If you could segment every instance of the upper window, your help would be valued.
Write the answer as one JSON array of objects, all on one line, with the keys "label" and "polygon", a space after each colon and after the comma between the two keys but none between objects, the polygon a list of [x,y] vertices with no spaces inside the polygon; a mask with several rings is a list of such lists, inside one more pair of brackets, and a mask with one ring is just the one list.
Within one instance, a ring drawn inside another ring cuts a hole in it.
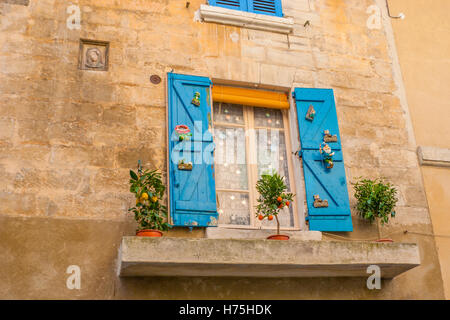
[{"label": "upper window", "polygon": [[281,0],[209,0],[209,4],[214,6],[218,6],[237,10],[249,12],[269,15],[282,17],[283,15],[282,11]]}]

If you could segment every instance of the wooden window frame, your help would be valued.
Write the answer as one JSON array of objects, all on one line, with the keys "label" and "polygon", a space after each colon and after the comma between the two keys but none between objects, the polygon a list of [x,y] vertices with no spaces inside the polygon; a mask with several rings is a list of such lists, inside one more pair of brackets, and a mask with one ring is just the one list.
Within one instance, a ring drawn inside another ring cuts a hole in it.
[{"label": "wooden window frame", "polygon": [[[283,118],[283,128],[274,128],[263,126],[255,126],[254,121],[254,109],[259,107],[256,107],[243,105],[243,112],[244,124],[225,123],[214,121],[214,102],[211,96],[212,108],[212,129],[216,126],[243,128],[246,133],[246,160],[247,168],[248,190],[226,189],[216,188],[216,192],[227,192],[244,193],[249,195],[250,225],[219,224],[218,227],[223,228],[254,230],[272,230],[276,229],[276,223],[272,226],[263,226],[261,222],[256,219],[255,208],[257,204],[257,198],[256,183],[258,175],[257,172],[257,165],[256,152],[257,148],[256,141],[256,130],[260,129],[275,130],[283,131],[285,137],[287,162],[290,186],[290,191],[296,195],[295,200],[292,205],[294,227],[281,227],[280,230],[287,231],[295,231],[304,230],[304,223],[302,223],[302,215],[300,209],[304,206],[303,202],[298,202],[303,198],[298,196],[298,192],[302,188],[298,188],[296,183],[297,179],[294,173],[294,158],[293,145],[291,137],[292,129],[292,121],[290,113],[290,109],[273,109],[280,110]],[[218,209],[220,209],[220,203],[218,203]],[[252,150],[255,152],[248,152]]]}]

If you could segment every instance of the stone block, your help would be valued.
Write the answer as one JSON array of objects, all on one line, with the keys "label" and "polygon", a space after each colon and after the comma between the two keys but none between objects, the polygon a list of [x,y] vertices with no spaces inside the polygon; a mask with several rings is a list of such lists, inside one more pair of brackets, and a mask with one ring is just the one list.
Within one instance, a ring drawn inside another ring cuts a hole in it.
[{"label": "stone block", "polygon": [[28,6],[29,4],[29,0],[0,0],[0,3],[2,3],[18,5]]},{"label": "stone block", "polygon": [[15,126],[15,122],[13,119],[9,119],[7,118],[5,119],[0,119],[0,140],[10,140],[13,138]]},{"label": "stone block", "polygon": [[[99,168],[93,177],[92,184],[92,191],[96,193],[107,192],[105,191],[113,192],[117,192],[124,193],[128,192],[129,188],[129,169],[115,169]],[[130,167],[130,169],[134,169],[134,167]],[[137,162],[135,166],[137,166]]]},{"label": "stone block", "polygon": [[137,148],[124,148],[118,151],[117,158],[117,165],[121,168],[134,168],[137,166],[138,160],[141,160],[143,167],[147,167],[161,169],[165,168],[165,148],[157,147],[149,145],[150,146],[144,146]]},{"label": "stone block", "polygon": [[311,52],[305,52],[285,50],[281,50],[268,47],[266,49],[266,63],[270,63],[274,65],[279,65],[293,67],[297,68],[314,69],[314,65],[313,58]]},{"label": "stone block", "polygon": [[49,162],[52,166],[59,167],[70,167],[75,168],[80,167],[84,167],[89,164],[89,153],[93,149],[88,147],[70,146],[52,146],[51,151],[51,156]]}]

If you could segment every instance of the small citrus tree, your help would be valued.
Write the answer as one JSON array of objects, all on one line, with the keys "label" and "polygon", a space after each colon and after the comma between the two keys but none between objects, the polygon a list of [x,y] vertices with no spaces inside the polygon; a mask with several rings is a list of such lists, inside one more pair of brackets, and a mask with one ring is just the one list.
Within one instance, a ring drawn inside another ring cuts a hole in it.
[{"label": "small citrus tree", "polygon": [[155,170],[148,170],[142,171],[140,167],[137,173],[130,169],[130,192],[134,193],[136,198],[136,205],[128,210],[133,213],[138,224],[138,230],[149,229],[154,229],[163,231],[167,231],[170,225],[165,221],[167,217],[167,207],[160,203],[165,191],[165,186],[162,181],[160,173]]},{"label": "small citrus tree", "polygon": [[398,200],[396,196],[397,192],[396,188],[392,184],[381,179],[361,179],[354,184],[355,196],[357,203],[356,207],[359,213],[363,218],[372,222],[377,221],[379,238],[381,238],[381,228],[380,224],[383,225],[389,222],[389,219],[395,217],[395,213],[394,209]]},{"label": "small citrus tree", "polygon": [[280,234],[280,225],[278,215],[285,206],[289,207],[293,200],[294,194],[286,192],[287,188],[283,178],[278,173],[274,172],[272,174],[266,173],[262,174],[261,178],[257,181],[256,188],[259,193],[259,197],[257,200],[258,204],[256,207],[256,216],[261,220],[266,218],[271,221],[275,217],[277,224],[277,234]]}]

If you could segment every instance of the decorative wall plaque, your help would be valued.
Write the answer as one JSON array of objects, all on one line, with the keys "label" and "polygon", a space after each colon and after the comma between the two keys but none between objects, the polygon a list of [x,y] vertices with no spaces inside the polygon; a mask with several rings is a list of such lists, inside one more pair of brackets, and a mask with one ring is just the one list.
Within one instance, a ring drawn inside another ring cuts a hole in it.
[{"label": "decorative wall plaque", "polygon": [[315,116],[316,112],[313,106],[314,105],[310,105],[305,118],[310,121],[313,121]]},{"label": "decorative wall plaque", "polygon": [[177,125],[175,128],[175,132],[177,135],[179,139],[180,140],[178,141],[189,140],[192,135],[188,126],[184,125]]},{"label": "decorative wall plaque", "polygon": [[109,42],[80,39],[79,69],[83,70],[106,71],[108,70],[109,50]]},{"label": "decorative wall plaque", "polygon": [[153,84],[159,84],[161,81],[161,77],[160,77],[157,75],[151,75],[150,78],[150,82]]},{"label": "decorative wall plaque", "polygon": [[314,201],[313,206],[316,208],[324,208],[328,207],[328,200],[322,200],[319,195],[314,195]]},{"label": "decorative wall plaque", "polygon": [[195,92],[194,97],[191,102],[193,104],[196,106],[200,106],[200,94],[199,92]]},{"label": "decorative wall plaque", "polygon": [[180,160],[178,163],[178,169],[180,170],[191,171],[193,167],[193,166],[192,162],[185,163],[184,160]]},{"label": "decorative wall plaque", "polygon": [[324,130],[324,142],[328,143],[329,142],[336,142],[338,141],[337,136],[336,134],[332,135],[330,134],[329,130]]}]

